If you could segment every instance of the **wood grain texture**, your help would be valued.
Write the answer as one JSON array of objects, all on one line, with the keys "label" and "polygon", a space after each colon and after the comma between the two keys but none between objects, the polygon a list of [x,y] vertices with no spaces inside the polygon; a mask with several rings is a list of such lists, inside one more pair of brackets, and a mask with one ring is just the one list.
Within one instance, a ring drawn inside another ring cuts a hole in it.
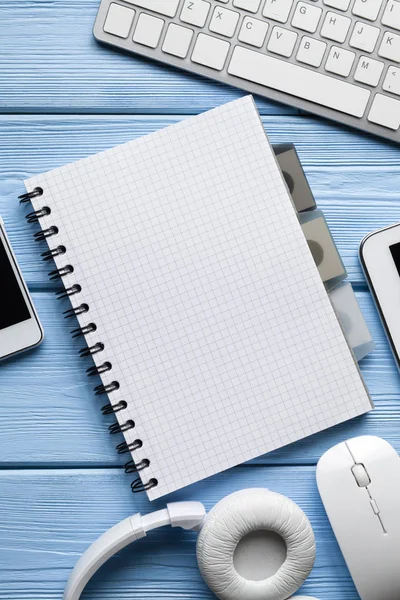
[{"label": "wood grain texture", "polygon": [[[400,205],[397,191],[400,187],[400,156],[396,146],[313,118],[289,116],[269,116],[262,119],[272,144],[291,140],[295,143],[318,204],[324,211],[352,281],[358,283],[364,282],[357,256],[359,242],[365,234],[377,228],[400,220]],[[32,289],[51,288],[47,276],[48,268],[38,260],[38,254],[46,247],[34,243],[32,237],[33,227],[26,224],[23,217],[29,208],[20,208],[16,200],[17,196],[24,191],[22,180],[34,174],[40,173],[154,131],[173,123],[184,117],[167,117],[71,116],[67,117],[49,116],[4,116],[0,116],[0,137],[3,141],[0,150],[0,209],[25,276]]]},{"label": "wood grain texture", "polygon": [[[195,114],[241,96],[242,92],[215,82],[132,55],[126,54],[101,45],[93,37],[92,30],[100,0],[1,0],[0,38],[1,42],[0,65],[0,112],[19,112],[145,114]],[[295,114],[296,110],[261,99],[256,100],[262,114]]]},{"label": "wood grain texture", "polygon": [[[200,112],[243,95],[239,90],[98,45],[91,32],[99,0],[1,0],[0,16],[0,210],[45,328],[45,342],[39,349],[1,364],[0,374],[0,600],[60,600],[68,574],[81,552],[108,527],[138,510],[144,512],[164,505],[164,500],[150,506],[144,495],[133,496],[114,446],[118,441],[106,433],[110,420],[100,414],[101,400],[95,396],[83,369],[91,364],[76,357],[82,342],[71,340],[68,331],[74,326],[60,317],[69,304],[57,302],[47,278],[48,268],[37,257],[46,247],[32,242],[33,228],[22,218],[28,209],[18,207],[16,196],[23,191],[23,179],[169,125],[186,115]],[[322,508],[315,484],[315,464],[322,453],[333,444],[352,436],[371,433],[386,438],[400,452],[400,380],[357,261],[358,243],[367,232],[400,219],[400,205],[398,201],[400,155],[396,146],[258,98],[257,103],[272,142],[295,142],[319,205],[324,211],[353,283],[357,283],[359,301],[377,344],[377,350],[360,365],[377,409],[365,416],[299,442],[174,494],[169,500],[199,499],[209,508],[221,497],[240,488],[266,486],[294,498],[310,517],[317,538],[317,563],[302,592],[326,600],[357,600],[357,595]],[[214,598],[200,578],[195,561],[195,534],[164,529],[111,560],[90,585],[83,598],[107,600],[206,600]]]},{"label": "wood grain texture", "polygon": [[[102,533],[110,526],[136,512],[145,513],[166,505],[163,501],[150,505],[144,495],[132,495],[120,470],[110,469],[104,470],[25,471],[0,472],[0,600],[60,600],[69,573],[81,553]],[[195,598],[203,600],[215,598],[203,582],[196,566],[195,553],[196,534],[176,529],[165,528],[151,534],[114,558],[95,577],[84,595],[85,599],[117,600],[170,599],[190,600]],[[291,497],[307,514],[315,531],[317,542],[317,560],[310,577],[301,590],[304,594],[314,594],[321,600],[357,600],[357,595],[321,505],[315,481],[315,469],[311,467],[259,467],[240,467],[190,487],[165,498],[169,501],[184,500],[198,500],[204,503],[207,510],[227,494],[246,487],[265,487]]]},{"label": "wood grain texture", "polygon": [[[107,427],[114,420],[110,417],[101,416],[100,407],[107,402],[94,395],[93,388],[98,382],[86,377],[85,369],[91,365],[90,359],[79,359],[77,350],[83,346],[82,341],[71,339],[69,332],[76,324],[62,319],[62,311],[68,307],[68,301],[60,302],[50,293],[34,293],[33,298],[45,330],[45,340],[39,348],[29,353],[3,363],[0,370],[0,385],[2,404],[2,418],[0,422],[0,467],[16,465],[23,466],[37,465],[48,466],[111,466],[122,465],[125,460],[115,452],[115,445],[122,440],[108,434]],[[365,434],[382,435],[400,450],[400,415],[398,409],[400,401],[399,386],[400,378],[368,292],[360,292],[358,296],[363,311],[377,345],[376,351],[361,363],[362,372],[376,406],[375,410],[364,416],[257,459],[254,464],[315,464],[323,452],[332,445],[351,436]],[[101,326],[97,334],[101,337]]]}]

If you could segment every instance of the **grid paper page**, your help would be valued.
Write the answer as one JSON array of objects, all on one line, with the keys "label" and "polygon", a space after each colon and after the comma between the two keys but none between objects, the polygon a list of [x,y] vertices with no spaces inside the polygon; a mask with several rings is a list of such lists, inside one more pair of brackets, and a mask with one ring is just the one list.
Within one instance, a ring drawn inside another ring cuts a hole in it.
[{"label": "grid paper page", "polygon": [[53,212],[41,221],[43,229],[56,224],[60,233],[49,241],[50,248],[64,243],[68,253],[57,258],[57,266],[74,265],[74,273],[64,278],[65,286],[80,283],[83,292],[71,297],[74,307],[87,302],[91,311],[79,317],[80,324],[97,323],[97,331],[86,336],[89,345],[103,341],[106,350],[94,356],[97,365],[110,360],[113,370],[102,375],[103,383],[120,382],[120,388],[110,394],[110,402],[127,401],[128,407],[116,414],[121,424],[132,418],[136,427],[124,433],[128,444],[140,438],[144,446],[132,453],[136,463],[147,457],[151,465],[141,473],[144,483],[155,477],[159,484],[147,493],[151,500],[293,441],[370,410],[370,400],[336,318],[292,206],[291,201],[251,97],[246,97],[129,143],[24,182],[28,190],[41,185],[45,194],[33,201],[36,209],[48,204]]}]

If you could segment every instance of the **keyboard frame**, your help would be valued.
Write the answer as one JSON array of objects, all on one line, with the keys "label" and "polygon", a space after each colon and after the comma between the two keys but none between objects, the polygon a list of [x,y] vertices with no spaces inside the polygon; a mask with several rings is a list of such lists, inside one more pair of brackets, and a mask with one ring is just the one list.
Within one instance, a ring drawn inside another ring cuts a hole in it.
[{"label": "keyboard frame", "polygon": [[[267,55],[332,77],[378,93],[382,93],[381,86],[384,76],[382,76],[380,84],[375,88],[353,81],[352,77],[357,61],[356,57],[350,76],[345,78],[325,71],[323,67],[315,68],[300,64],[294,58],[296,51],[287,59],[265,51],[265,46],[257,48],[239,41],[237,37],[239,26],[234,36],[230,38],[208,31],[208,26],[212,13],[211,9],[204,27],[200,28],[183,23],[179,19],[181,4],[174,18],[164,16],[147,9],[142,9],[122,0],[101,0],[93,30],[94,37],[100,42],[183,70],[212,79],[270,100],[282,103],[307,112],[357,129],[365,133],[374,135],[400,144],[400,129],[394,131],[370,122],[366,119],[374,96],[372,92],[364,117],[360,119],[291,95],[253,83],[227,73],[226,69],[230,62],[234,46],[238,45]],[[150,14],[163,20],[168,23],[174,23],[190,28],[195,32],[188,55],[185,60],[165,53],[161,50],[167,27],[164,28],[158,47],[154,49],[134,42],[132,36],[140,13]],[[190,57],[197,34],[202,32],[231,43],[224,70],[219,71],[191,62]],[[375,50],[371,53],[364,53],[349,46],[349,41],[354,24],[351,27],[344,44],[340,44],[303,31],[294,29],[300,37],[304,35],[325,41],[329,44],[336,45],[356,53],[357,57],[362,54],[385,63],[384,74],[390,65],[400,66],[378,56],[377,52],[382,36],[382,30],[388,30],[399,35],[400,33],[381,25],[380,20],[386,5],[386,0],[384,0],[377,21],[373,22],[351,14],[351,4],[348,11],[338,11],[323,5],[318,1],[313,1],[312,4],[341,15],[351,17],[355,22],[360,21],[368,25],[380,27],[381,31]],[[105,32],[103,28],[109,8],[113,2],[137,11],[128,37],[124,39]],[[287,23],[284,24],[265,19],[269,24],[268,36],[272,26],[289,27],[297,1],[295,1]],[[208,0],[212,6],[219,6],[233,9],[233,7],[213,0]],[[260,19],[259,15],[238,9],[234,9],[241,13]],[[400,97],[384,92],[384,94],[400,101]]]}]

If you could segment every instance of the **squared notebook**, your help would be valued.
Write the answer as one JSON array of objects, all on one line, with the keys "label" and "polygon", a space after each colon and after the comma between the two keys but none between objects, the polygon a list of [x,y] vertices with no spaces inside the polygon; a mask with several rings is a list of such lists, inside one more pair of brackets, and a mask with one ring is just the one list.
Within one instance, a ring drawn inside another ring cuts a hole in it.
[{"label": "squared notebook", "polygon": [[104,412],[114,412],[118,422],[111,426],[112,433],[122,430],[126,440],[118,449],[132,455],[128,470],[139,473],[132,486],[135,492],[145,489],[151,500],[284,445],[371,410],[371,402],[316,267],[252,98],[248,96],[131,142],[27,180],[25,184],[42,228],[35,238],[47,241],[61,277],[81,327],[74,333],[84,335],[87,345],[82,354],[92,354],[102,380],[95,392],[108,394],[110,403]]}]

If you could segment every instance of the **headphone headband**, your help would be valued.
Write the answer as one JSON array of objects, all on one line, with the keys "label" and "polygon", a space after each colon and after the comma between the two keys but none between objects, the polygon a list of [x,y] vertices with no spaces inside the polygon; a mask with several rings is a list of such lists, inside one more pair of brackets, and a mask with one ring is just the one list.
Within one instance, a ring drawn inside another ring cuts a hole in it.
[{"label": "headphone headband", "polygon": [[167,508],[143,516],[139,513],[127,518],[111,528],[93,543],[77,562],[69,578],[64,594],[64,600],[79,600],[82,592],[89,580],[106,561],[118,552],[135,541],[144,537],[148,531],[168,525],[185,529],[200,529],[204,520],[206,513],[204,506],[199,502],[178,502],[167,504]]}]

